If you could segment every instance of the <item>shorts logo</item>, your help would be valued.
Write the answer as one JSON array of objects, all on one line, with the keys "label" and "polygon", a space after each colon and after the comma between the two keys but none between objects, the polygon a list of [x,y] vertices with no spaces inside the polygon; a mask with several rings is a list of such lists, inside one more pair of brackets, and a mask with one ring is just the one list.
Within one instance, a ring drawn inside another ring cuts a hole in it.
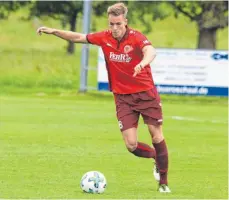
[{"label": "shorts logo", "polygon": [[118,121],[119,125],[119,128],[122,129],[123,129],[123,126],[122,121]]},{"label": "shorts logo", "polygon": [[124,48],[124,53],[128,53],[133,50],[132,46],[128,45],[127,44]]}]

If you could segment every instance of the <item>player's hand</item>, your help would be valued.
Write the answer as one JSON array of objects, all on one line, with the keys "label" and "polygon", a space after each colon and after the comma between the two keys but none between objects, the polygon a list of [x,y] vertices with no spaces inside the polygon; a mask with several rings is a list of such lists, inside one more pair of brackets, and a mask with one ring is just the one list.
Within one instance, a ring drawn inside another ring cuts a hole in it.
[{"label": "player's hand", "polygon": [[46,27],[41,27],[37,29],[37,34],[41,35],[42,33],[49,34],[53,34],[55,30],[55,29],[50,28]]},{"label": "player's hand", "polygon": [[133,77],[134,77],[138,74],[140,73],[143,68],[142,64],[139,63],[139,64],[135,66],[134,71]]}]

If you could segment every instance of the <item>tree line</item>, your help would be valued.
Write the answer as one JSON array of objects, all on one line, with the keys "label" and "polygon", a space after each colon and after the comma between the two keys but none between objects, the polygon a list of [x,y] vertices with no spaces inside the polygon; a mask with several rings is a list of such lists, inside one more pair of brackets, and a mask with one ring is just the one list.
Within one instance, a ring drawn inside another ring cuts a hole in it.
[{"label": "tree line", "polygon": [[[217,40],[216,37],[217,31],[228,26],[228,1],[170,1],[166,2],[162,1],[138,1],[125,1],[125,3],[128,7],[128,21],[134,23],[135,19],[141,20],[144,26],[144,33],[148,33],[152,30],[153,24],[152,22],[158,20],[162,20],[173,14],[177,19],[182,15],[188,17],[191,21],[196,23],[198,32],[197,49],[215,49]],[[30,12],[28,19],[35,16],[37,17],[46,16],[59,20],[64,25],[69,25],[71,31],[76,31],[77,18],[83,11],[83,1],[33,1],[0,1],[0,19],[6,19],[12,13],[24,6],[28,7]],[[93,16],[101,16],[105,14],[108,6],[118,1],[93,1],[92,4]],[[74,53],[74,43],[68,42],[67,52],[71,54]],[[151,20],[145,18],[146,14]]]}]

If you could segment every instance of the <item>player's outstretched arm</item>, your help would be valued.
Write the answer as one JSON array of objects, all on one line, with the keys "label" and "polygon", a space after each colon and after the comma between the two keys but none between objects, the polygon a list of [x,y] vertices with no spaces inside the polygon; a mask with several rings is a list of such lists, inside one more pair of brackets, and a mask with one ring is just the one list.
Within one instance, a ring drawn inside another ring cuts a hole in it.
[{"label": "player's outstretched arm", "polygon": [[41,35],[43,33],[47,34],[51,34],[61,38],[65,40],[71,41],[75,43],[88,43],[87,39],[86,38],[86,34],[79,33],[75,32],[69,31],[60,30],[47,27],[41,27],[37,29],[37,34]]}]

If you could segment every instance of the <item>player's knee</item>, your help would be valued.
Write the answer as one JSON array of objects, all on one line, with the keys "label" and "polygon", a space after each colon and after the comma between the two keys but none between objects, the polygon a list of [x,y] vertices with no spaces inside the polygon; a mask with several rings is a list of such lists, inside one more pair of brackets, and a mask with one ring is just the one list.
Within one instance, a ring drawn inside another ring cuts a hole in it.
[{"label": "player's knee", "polygon": [[162,134],[155,134],[157,135],[153,135],[152,139],[153,143],[160,143],[164,138]]},{"label": "player's knee", "polygon": [[130,142],[126,144],[126,147],[129,152],[133,152],[137,147],[137,143],[135,142]]}]

